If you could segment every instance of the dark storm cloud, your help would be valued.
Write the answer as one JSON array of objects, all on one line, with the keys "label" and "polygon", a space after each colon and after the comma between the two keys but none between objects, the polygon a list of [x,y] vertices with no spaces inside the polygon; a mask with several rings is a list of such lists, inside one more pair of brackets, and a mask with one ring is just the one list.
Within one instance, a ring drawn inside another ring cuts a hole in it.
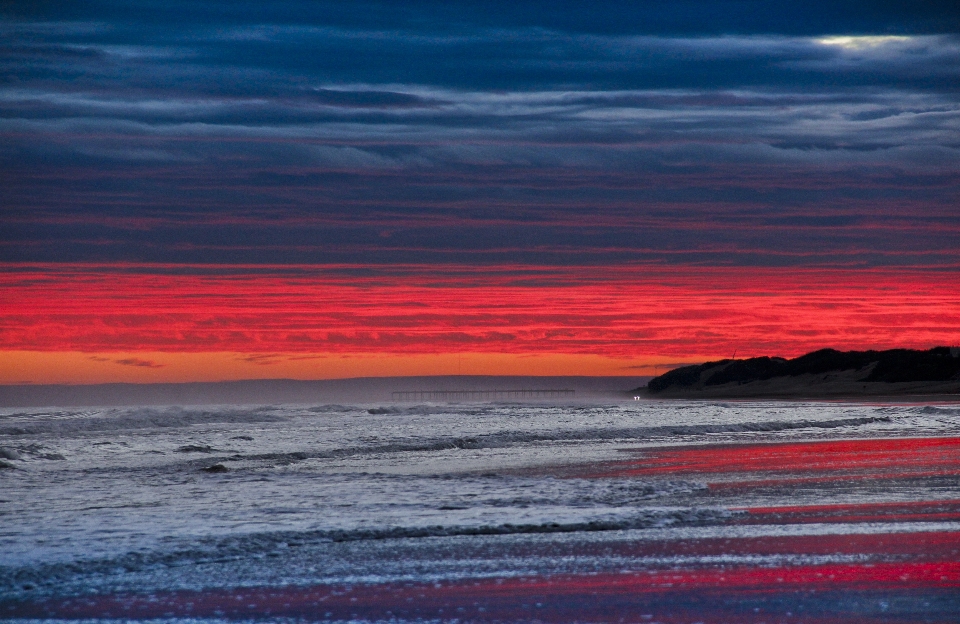
[{"label": "dark storm cloud", "polygon": [[393,261],[397,260],[599,262],[635,259],[675,262],[924,264],[960,262],[957,248],[960,153],[960,13],[948,3],[831,3],[778,5],[752,2],[583,3],[229,3],[110,3],[10,5],[0,27],[0,155],[4,227],[0,255],[7,260],[129,260],[247,262]]}]

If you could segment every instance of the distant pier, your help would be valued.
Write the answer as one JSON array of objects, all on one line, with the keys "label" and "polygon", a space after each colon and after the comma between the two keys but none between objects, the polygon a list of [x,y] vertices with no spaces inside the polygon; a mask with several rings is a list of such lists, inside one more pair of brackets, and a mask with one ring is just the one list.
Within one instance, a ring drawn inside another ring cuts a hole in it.
[{"label": "distant pier", "polygon": [[492,390],[424,390],[398,391],[392,392],[392,400],[397,401],[455,401],[460,400],[473,401],[523,399],[547,399],[570,398],[575,397],[575,389],[516,389],[506,390],[494,389]]}]

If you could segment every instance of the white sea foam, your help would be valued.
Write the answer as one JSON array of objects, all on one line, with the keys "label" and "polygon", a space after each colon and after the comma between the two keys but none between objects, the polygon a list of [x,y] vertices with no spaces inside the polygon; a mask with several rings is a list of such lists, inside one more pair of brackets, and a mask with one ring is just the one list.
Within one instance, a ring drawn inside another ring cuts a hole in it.
[{"label": "white sea foam", "polygon": [[[370,578],[424,578],[530,570],[603,568],[616,559],[581,555],[563,560],[566,545],[618,539],[617,535],[651,536],[699,531],[761,535],[769,526],[728,527],[738,507],[840,502],[883,502],[917,494],[917,487],[886,489],[854,482],[819,489],[774,487],[752,493],[714,493],[700,476],[584,479],[562,467],[626,460],[642,461],[642,455],[621,451],[671,445],[960,434],[960,406],[763,403],[632,402],[558,405],[462,404],[370,405],[24,410],[0,413],[0,460],[16,469],[0,470],[0,592],[20,592],[23,584],[74,588],[190,585],[211,574],[224,583],[309,582]],[[497,562],[452,563],[430,549],[487,549]],[[933,499],[960,498],[960,487],[954,480],[925,480],[920,496]],[[540,539],[552,553],[517,554]],[[401,551],[407,553],[392,563],[383,560]],[[226,471],[204,472],[212,465],[224,465]]]}]

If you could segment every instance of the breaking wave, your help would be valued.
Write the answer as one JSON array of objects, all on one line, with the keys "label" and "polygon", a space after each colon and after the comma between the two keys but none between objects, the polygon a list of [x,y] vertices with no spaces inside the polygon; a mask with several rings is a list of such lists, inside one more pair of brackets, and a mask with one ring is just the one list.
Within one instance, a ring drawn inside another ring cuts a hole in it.
[{"label": "breaking wave", "polygon": [[333,459],[361,455],[427,452],[462,449],[493,449],[533,443],[646,440],[723,433],[775,432],[799,429],[830,429],[891,422],[892,418],[887,416],[821,420],[771,421],[745,423],[664,426],[621,428],[593,428],[555,431],[546,433],[507,431],[473,436],[421,439],[377,445],[346,447],[315,451],[305,450],[282,453],[248,454],[234,454],[231,459],[258,460],[270,460],[285,463],[315,459]]},{"label": "breaking wave", "polygon": [[960,408],[949,408],[933,406],[925,406],[914,408],[910,410],[912,413],[924,415],[944,415],[955,416],[960,415]]},{"label": "breaking wave", "polygon": [[139,429],[164,428],[176,428],[199,424],[276,422],[287,419],[277,408],[227,408],[209,409],[159,408],[144,407],[133,409],[115,409],[92,412],[82,412],[50,414],[16,414],[21,418],[34,416],[36,419],[0,427],[0,435],[13,436],[52,434],[57,435],[67,435],[85,432],[106,432]]}]

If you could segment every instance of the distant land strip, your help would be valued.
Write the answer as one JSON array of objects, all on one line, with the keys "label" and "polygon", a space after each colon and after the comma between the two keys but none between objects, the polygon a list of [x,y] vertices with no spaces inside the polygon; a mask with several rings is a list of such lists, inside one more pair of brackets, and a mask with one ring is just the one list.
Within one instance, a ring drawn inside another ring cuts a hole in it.
[{"label": "distant land strip", "polygon": [[512,399],[545,399],[570,398],[575,396],[576,391],[572,389],[514,389],[508,390],[494,389],[492,390],[424,390],[396,391],[392,392],[392,399],[398,401],[436,400],[442,401],[455,400],[478,400],[482,401]]},{"label": "distant land strip", "polygon": [[264,379],[209,382],[138,384],[124,383],[80,385],[54,384],[34,384],[0,385],[0,408],[62,406],[213,405],[231,404],[246,405],[309,404],[314,405],[384,403],[397,400],[392,394],[398,387],[427,388],[436,396],[417,396],[416,400],[547,400],[560,398],[595,399],[623,399],[625,390],[647,380],[645,376],[524,376],[441,375],[435,376],[375,377],[318,380]]},{"label": "distant land strip", "polygon": [[951,400],[960,398],[960,347],[936,347],[928,350],[894,349],[882,351],[839,351],[832,349],[821,349],[793,359],[766,356],[746,359],[727,359],[677,368],[650,380],[646,386],[633,390],[635,398],[654,396],[661,398],[773,398],[796,399],[817,398],[908,397]]}]

